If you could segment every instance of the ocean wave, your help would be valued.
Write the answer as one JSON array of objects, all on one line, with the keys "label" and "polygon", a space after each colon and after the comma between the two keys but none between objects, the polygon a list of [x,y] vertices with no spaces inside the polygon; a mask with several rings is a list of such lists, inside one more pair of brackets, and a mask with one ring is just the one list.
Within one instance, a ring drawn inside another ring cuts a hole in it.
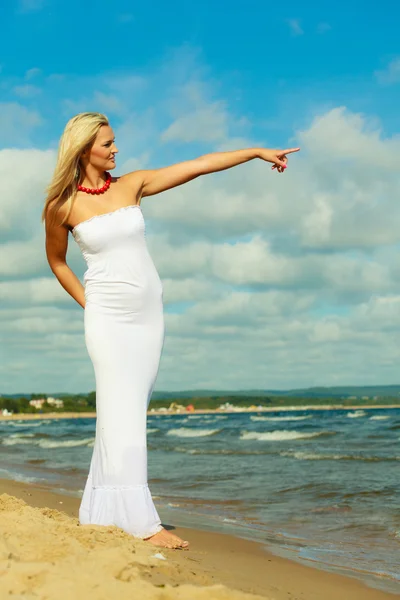
[{"label": "ocean wave", "polygon": [[160,430],[157,428],[148,428],[147,431],[147,433],[154,433]]},{"label": "ocean wave", "polygon": [[64,448],[71,447],[88,446],[90,442],[94,442],[94,437],[89,437],[91,438],[87,438],[79,440],[64,440],[64,441],[44,439],[39,440],[38,445],[42,448]]},{"label": "ocean wave", "polygon": [[179,423],[181,424],[190,422],[191,419],[196,418],[204,421],[208,422],[203,424],[208,426],[218,420],[223,419],[227,419],[228,417],[227,416],[211,415],[202,415],[198,416],[189,416],[185,418],[180,420]]},{"label": "ocean wave", "polygon": [[311,433],[307,433],[295,431],[285,430],[278,430],[270,432],[263,432],[247,431],[241,432],[240,440],[247,440],[266,441],[281,441],[301,439],[309,439],[322,436],[323,435],[331,435],[335,432],[327,432],[323,431]]},{"label": "ocean wave", "polygon": [[284,452],[279,452],[280,456],[285,457],[294,458],[298,460],[337,460],[371,462],[399,461],[400,457],[395,456],[393,457],[364,456],[345,455],[337,454],[320,454],[308,452],[300,451],[292,452],[286,451]]},{"label": "ocean wave", "polygon": [[311,414],[307,416],[285,416],[273,417],[255,416],[251,416],[250,419],[254,421],[298,421],[305,420],[311,418]]},{"label": "ocean wave", "polygon": [[366,416],[367,413],[363,410],[354,410],[356,411],[352,411],[348,412],[346,416],[350,418],[357,418],[361,417]]},{"label": "ocean wave", "polygon": [[183,438],[200,437],[210,436],[218,433],[222,430],[218,429],[194,429],[182,427],[178,429],[172,429],[167,432],[167,435],[169,435]]},{"label": "ocean wave", "polygon": [[2,441],[2,444],[6,446],[23,445],[31,445],[43,448],[54,448],[88,446],[94,441],[94,437],[76,440],[66,440],[60,441],[59,439],[37,438],[35,440],[33,434],[26,434],[25,437],[19,436],[10,436]]},{"label": "ocean wave", "polygon": [[36,445],[38,441],[39,440],[34,440],[31,438],[26,438],[18,437],[14,438],[11,436],[8,437],[2,440],[2,445],[4,446],[25,445]]},{"label": "ocean wave", "polygon": [[226,415],[220,415],[216,414],[218,415],[188,415],[187,419],[185,419],[185,421],[189,419],[226,419],[229,417]]},{"label": "ocean wave", "polygon": [[38,427],[44,424],[50,423],[52,421],[48,420],[42,420],[33,422],[30,420],[23,420],[19,421],[5,421],[9,426],[16,427]]},{"label": "ocean wave", "polygon": [[[177,452],[194,455],[228,455],[241,456],[264,455],[270,455],[273,453],[263,450],[243,450],[241,451],[225,449],[198,449],[183,447],[175,447],[171,449]],[[170,450],[168,447],[164,450],[166,451]]]},{"label": "ocean wave", "polygon": [[390,418],[389,416],[378,415],[370,417],[370,420],[386,420]]},{"label": "ocean wave", "polygon": [[0,477],[2,477],[16,481],[24,483],[35,483],[45,481],[45,479],[37,477],[31,477],[12,471],[5,469],[0,469]]}]

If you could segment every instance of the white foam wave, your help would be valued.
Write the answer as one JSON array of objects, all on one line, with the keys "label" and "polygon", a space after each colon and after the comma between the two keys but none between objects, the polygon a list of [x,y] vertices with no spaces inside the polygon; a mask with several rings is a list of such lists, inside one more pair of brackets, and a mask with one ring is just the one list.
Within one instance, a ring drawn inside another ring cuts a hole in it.
[{"label": "white foam wave", "polygon": [[311,418],[310,414],[307,416],[283,416],[275,417],[255,416],[251,416],[250,419],[254,421],[298,421],[305,420]]},{"label": "white foam wave", "polygon": [[347,413],[347,417],[352,418],[357,418],[362,417],[366,415],[366,412],[363,410],[356,410]]},{"label": "white foam wave", "polygon": [[157,428],[148,428],[147,431],[147,433],[154,433],[160,430]]},{"label": "white foam wave", "polygon": [[184,420],[191,419],[207,419],[205,420],[212,419],[227,419],[228,417],[229,416],[216,414],[217,415],[188,415],[187,419]]},{"label": "white foam wave", "polygon": [[177,429],[173,429],[167,432],[167,436],[168,435],[184,438],[199,437],[209,436],[218,433],[221,429],[197,429],[185,428],[184,427]]},{"label": "white foam wave", "polygon": [[30,438],[35,436],[35,434],[33,433],[15,433],[8,436],[11,438]]},{"label": "white foam wave", "polygon": [[32,439],[33,434],[31,434],[29,438],[27,433],[25,437],[15,436],[16,437],[11,436],[3,440],[2,444],[6,446],[21,445],[31,445],[38,446],[42,448],[63,448],[85,446],[90,446],[90,442],[94,442],[94,438],[87,438],[79,440],[68,440],[46,439]]},{"label": "white foam wave", "polygon": [[45,439],[41,439],[38,444],[42,448],[55,448],[87,446],[95,440],[92,436],[91,438],[87,438],[79,440],[66,440],[62,441]]},{"label": "white foam wave", "polygon": [[11,436],[2,440],[2,445],[6,446],[21,445],[29,445],[27,444],[33,445],[37,444],[37,440],[33,440],[30,438],[25,438],[17,437],[19,438],[14,438]]},{"label": "white foam wave", "polygon": [[295,431],[285,430],[277,430],[270,432],[263,432],[247,431],[241,432],[240,440],[273,441],[281,441],[301,439],[308,439],[317,437],[326,433],[322,432],[307,433]]},{"label": "white foam wave", "polygon": [[35,477],[32,477],[26,476],[16,472],[10,471],[6,469],[0,469],[0,476],[5,477],[5,478],[24,483],[33,483],[43,481],[43,479]]},{"label": "white foam wave", "polygon": [[317,454],[298,451],[299,452],[281,452],[279,456],[294,458],[300,460],[339,460],[347,457],[340,455],[321,455]]},{"label": "white foam wave", "polygon": [[386,420],[390,418],[389,416],[378,415],[370,417],[370,420]]},{"label": "white foam wave", "polygon": [[294,458],[300,460],[354,460],[372,462],[379,462],[385,460],[400,460],[400,457],[380,458],[381,457],[368,456],[362,457],[364,456],[343,455],[337,454],[319,454],[300,451],[293,452],[287,451],[289,452],[279,452],[280,456]]},{"label": "white foam wave", "polygon": [[9,426],[18,427],[38,427],[44,424],[50,423],[51,421],[50,420],[42,421],[37,421],[33,422],[32,420],[23,420],[19,421],[9,421],[7,422]]},{"label": "white foam wave", "polygon": [[223,522],[230,523],[237,523],[237,519],[228,518],[224,518],[223,521]]}]

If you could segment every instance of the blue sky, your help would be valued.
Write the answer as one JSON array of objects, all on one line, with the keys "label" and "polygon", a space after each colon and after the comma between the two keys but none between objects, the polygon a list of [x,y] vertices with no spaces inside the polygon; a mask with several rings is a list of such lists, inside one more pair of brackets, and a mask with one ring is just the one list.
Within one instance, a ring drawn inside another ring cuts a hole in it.
[{"label": "blue sky", "polygon": [[[378,10],[373,2],[337,2],[330,6],[312,0],[302,4],[289,0],[278,10],[261,1],[251,2],[251,10],[244,10],[241,2],[204,2],[193,5],[185,1],[140,3],[117,2],[112,12],[109,3],[62,2],[55,0],[18,0],[5,5],[3,12],[3,34],[0,42],[3,82],[2,97],[9,102],[16,98],[11,86],[36,85],[46,79],[47,96],[24,98],[27,105],[37,108],[44,107],[55,123],[58,114],[57,99],[77,93],[76,86],[84,87],[97,77],[105,78],[134,72],[140,76],[159,69],[163,62],[175,62],[174,78],[187,77],[187,69],[179,66],[183,58],[197,57],[197,68],[228,99],[231,109],[246,116],[262,134],[279,137],[290,134],[294,123],[303,124],[316,107],[345,104],[351,109],[377,114],[389,133],[398,123],[396,104],[399,99],[398,86],[379,85],[375,73],[385,70],[398,53],[398,34],[397,19],[400,15],[400,6],[394,1],[385,4],[385,10]],[[33,69],[40,69],[40,74],[33,74],[26,76]],[[57,80],[56,75],[63,75],[63,82]],[[273,128],[267,126],[271,120],[275,121]],[[46,143],[37,132],[39,142]]]},{"label": "blue sky", "polygon": [[[290,0],[278,7],[255,1],[245,10],[240,2],[189,2],[113,3],[85,3],[42,0],[20,0],[4,5],[0,55],[0,134],[2,205],[0,212],[1,251],[0,270],[0,333],[9,346],[0,371],[0,391],[62,391],[67,376],[70,392],[94,389],[92,369],[83,342],[82,311],[61,289],[44,260],[40,212],[45,188],[51,176],[58,139],[68,118],[85,109],[106,112],[115,130],[120,151],[117,172],[162,166],[210,152],[244,147],[300,145],[302,149],[282,178],[277,178],[257,160],[224,173],[209,176],[143,202],[151,253],[164,283],[167,337],[156,389],[220,388],[287,388],[312,385],[398,383],[400,286],[398,261],[400,213],[398,207],[400,143],[399,139],[400,57],[398,42],[399,4],[391,1],[380,11],[373,2],[299,3]],[[85,266],[75,245],[70,241],[70,266],[82,277]]]}]

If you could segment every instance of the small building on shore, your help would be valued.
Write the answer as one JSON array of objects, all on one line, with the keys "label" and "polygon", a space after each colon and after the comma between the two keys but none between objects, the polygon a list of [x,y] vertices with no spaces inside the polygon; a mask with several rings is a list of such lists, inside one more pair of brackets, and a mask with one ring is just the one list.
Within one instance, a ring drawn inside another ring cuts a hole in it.
[{"label": "small building on shore", "polygon": [[58,399],[51,397],[47,397],[49,398],[42,398],[31,400],[30,399],[29,404],[37,409],[42,409],[45,403],[56,408],[63,408],[64,404],[63,400]]},{"label": "small building on shore", "polygon": [[57,399],[50,397],[48,397],[47,400],[47,404],[54,406],[56,408],[61,408],[65,405],[64,404],[63,400]]},{"label": "small building on shore", "polygon": [[41,409],[46,401],[46,399],[44,398],[40,398],[40,399],[29,400],[29,404],[37,409]]}]

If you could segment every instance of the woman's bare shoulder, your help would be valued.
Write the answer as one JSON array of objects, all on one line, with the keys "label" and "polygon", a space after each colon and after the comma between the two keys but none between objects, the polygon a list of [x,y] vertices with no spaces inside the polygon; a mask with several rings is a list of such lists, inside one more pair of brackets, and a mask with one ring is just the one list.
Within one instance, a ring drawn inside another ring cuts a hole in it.
[{"label": "woman's bare shoulder", "polygon": [[141,202],[140,201],[142,194],[144,177],[143,176],[144,171],[134,171],[116,178],[116,183],[129,192],[129,196],[133,194],[137,202]]},{"label": "woman's bare shoulder", "polygon": [[67,215],[67,208],[65,202],[60,202],[57,198],[49,202],[46,208],[45,215],[46,227],[50,227],[63,225],[66,228],[68,228],[67,223],[64,222]]}]

